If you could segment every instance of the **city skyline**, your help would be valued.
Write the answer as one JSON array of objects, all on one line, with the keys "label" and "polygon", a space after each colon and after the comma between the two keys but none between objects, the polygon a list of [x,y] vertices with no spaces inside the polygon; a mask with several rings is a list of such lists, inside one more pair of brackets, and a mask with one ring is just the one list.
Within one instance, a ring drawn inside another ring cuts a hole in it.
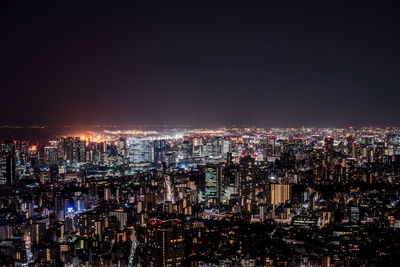
[{"label": "city skyline", "polygon": [[35,264],[41,266],[262,266],[322,266],[327,267],[362,266],[391,266],[399,259],[400,207],[400,127],[377,128],[373,127],[355,128],[248,128],[180,129],[162,127],[158,130],[142,129],[103,129],[77,134],[56,136],[43,142],[14,138],[0,139],[0,264],[6,266],[23,266]]},{"label": "city skyline", "polygon": [[34,267],[173,267],[196,266],[202,267],[265,266],[304,267],[396,266],[400,259],[400,0],[275,1],[257,0],[146,1],[40,0],[2,0],[0,7],[0,266]]}]

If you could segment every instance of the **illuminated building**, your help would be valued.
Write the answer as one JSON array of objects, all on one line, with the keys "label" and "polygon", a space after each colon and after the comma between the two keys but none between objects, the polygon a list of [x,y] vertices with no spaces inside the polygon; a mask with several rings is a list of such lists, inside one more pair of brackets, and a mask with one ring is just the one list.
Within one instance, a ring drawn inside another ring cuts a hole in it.
[{"label": "illuminated building", "polygon": [[10,185],[14,183],[16,178],[15,173],[15,146],[14,142],[10,141],[0,141],[0,184],[6,185],[4,184]]},{"label": "illuminated building", "polygon": [[129,162],[134,164],[147,163],[151,162],[151,151],[150,142],[149,140],[141,139],[131,139],[133,140],[129,140]]},{"label": "illuminated building", "polygon": [[165,162],[165,154],[166,144],[165,140],[156,140],[153,142],[154,160],[154,165],[157,166],[163,162],[164,160]]},{"label": "illuminated building", "polygon": [[318,220],[318,218],[314,216],[298,215],[299,216],[294,216],[291,221],[291,225],[300,227],[304,228],[308,228],[312,227],[317,226]]},{"label": "illuminated building", "polygon": [[60,152],[60,156],[62,160],[71,162],[72,163],[84,162],[86,159],[86,150],[85,141],[80,139],[79,137],[67,137],[65,138],[59,138],[57,141],[57,145]]},{"label": "illuminated building", "polygon": [[255,165],[255,161],[252,157],[248,156],[246,156],[240,159],[240,169],[241,171],[239,185],[239,190],[240,198],[245,199],[250,199],[254,200],[255,198],[255,168],[254,163]]},{"label": "illuminated building", "polygon": [[359,224],[360,222],[360,211],[359,207],[350,207],[350,222],[354,224]]},{"label": "illuminated building", "polygon": [[283,204],[291,198],[291,190],[290,185],[286,184],[271,184],[269,185],[269,189],[267,192],[267,197],[269,204],[270,204],[274,205]]},{"label": "illuminated building", "polygon": [[40,144],[36,146],[36,157],[39,164],[45,164],[46,162],[45,150],[45,146],[42,144]]},{"label": "illuminated building", "polygon": [[147,231],[148,241],[149,256],[150,260],[150,266],[161,266],[165,267],[172,266],[182,266],[182,261],[184,253],[184,246],[183,225],[181,221],[173,219],[171,220],[154,220],[149,223]]},{"label": "illuminated building", "polygon": [[324,149],[323,154],[324,152],[323,163],[323,170],[322,174],[323,178],[327,179],[329,178],[333,168],[333,160],[334,146],[333,148],[334,143],[334,139],[332,138],[325,138],[324,143]]},{"label": "illuminated building", "polygon": [[222,143],[221,152],[223,158],[226,159],[227,159],[228,153],[232,152],[231,151],[231,140],[229,139],[223,139]]},{"label": "illuminated building", "polygon": [[127,156],[127,144],[126,139],[125,137],[121,137],[117,140],[116,144],[117,142],[117,150],[119,154],[123,157]]},{"label": "illuminated building", "polygon": [[332,213],[330,212],[325,212],[325,210],[322,214],[322,216],[321,225],[324,226],[330,223],[331,223],[332,215]]},{"label": "illuminated building", "polygon": [[43,239],[45,238],[46,230],[46,224],[44,223],[35,223],[29,226],[30,237],[32,242],[36,244],[40,244],[39,243],[44,241]]},{"label": "illuminated building", "polygon": [[46,146],[45,148],[44,146],[45,161],[43,161],[47,164],[57,164],[58,162],[59,155],[58,154],[58,150],[56,146]]},{"label": "illuminated building", "polygon": [[192,142],[188,140],[184,140],[182,144],[182,158],[185,159],[190,159],[192,156],[193,148],[193,144]]},{"label": "illuminated building", "polygon": [[207,165],[205,168],[205,197],[206,199],[219,198],[222,191],[221,189],[223,180],[222,167],[217,165]]},{"label": "illuminated building", "polygon": [[104,188],[104,199],[105,201],[109,201],[111,197],[111,189],[109,188]]}]

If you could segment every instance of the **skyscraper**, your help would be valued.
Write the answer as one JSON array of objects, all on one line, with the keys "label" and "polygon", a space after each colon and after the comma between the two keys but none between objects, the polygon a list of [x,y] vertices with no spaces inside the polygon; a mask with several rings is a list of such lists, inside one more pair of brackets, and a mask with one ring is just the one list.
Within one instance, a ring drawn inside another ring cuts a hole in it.
[{"label": "skyscraper", "polygon": [[13,141],[0,141],[0,184],[6,185],[4,184],[10,185],[14,183],[15,183],[15,145]]},{"label": "skyscraper", "polygon": [[162,163],[165,159],[165,147],[166,143],[165,140],[156,140],[153,142],[154,158],[154,162],[155,166],[156,166]]},{"label": "skyscraper", "polygon": [[324,147],[323,166],[323,178],[328,179],[332,171],[333,167],[334,139],[332,138],[325,138],[324,143]]},{"label": "skyscraper", "polygon": [[150,141],[145,139],[131,139],[133,140],[129,140],[129,162],[136,164],[144,163],[148,163],[151,162],[151,152]]},{"label": "skyscraper", "polygon": [[241,172],[239,184],[239,193],[241,198],[250,199],[255,199],[255,165],[254,167],[255,162],[254,158],[253,158],[249,156],[246,156],[240,159],[240,168]]},{"label": "skyscraper", "polygon": [[270,204],[275,205],[279,204],[283,204],[288,200],[290,200],[291,194],[291,190],[290,185],[286,184],[271,184],[269,185],[269,189],[267,192],[267,199],[269,203]]},{"label": "skyscraper", "polygon": [[154,220],[150,222],[147,231],[149,252],[150,266],[182,266],[182,261],[184,253],[184,246],[183,225],[181,221],[176,219],[172,219],[170,220]]},{"label": "skyscraper", "polygon": [[217,165],[207,165],[205,168],[205,195],[206,199],[218,198],[220,197],[220,193],[223,192],[222,188],[221,188],[223,184],[223,178],[222,167]]}]

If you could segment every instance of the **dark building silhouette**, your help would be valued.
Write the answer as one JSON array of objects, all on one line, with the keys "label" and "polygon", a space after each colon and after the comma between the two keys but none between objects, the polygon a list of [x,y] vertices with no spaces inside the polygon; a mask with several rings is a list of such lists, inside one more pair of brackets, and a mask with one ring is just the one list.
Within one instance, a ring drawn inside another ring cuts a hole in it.
[{"label": "dark building silhouette", "polygon": [[153,142],[154,156],[154,164],[157,166],[162,163],[165,159],[165,152],[166,144],[165,140],[156,140]]}]

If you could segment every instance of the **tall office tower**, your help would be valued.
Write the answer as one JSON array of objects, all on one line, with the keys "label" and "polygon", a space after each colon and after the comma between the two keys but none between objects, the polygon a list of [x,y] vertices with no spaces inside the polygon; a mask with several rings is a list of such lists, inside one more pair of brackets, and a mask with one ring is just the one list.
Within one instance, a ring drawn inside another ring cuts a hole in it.
[{"label": "tall office tower", "polygon": [[226,162],[223,170],[224,178],[224,187],[228,186],[226,185],[231,185],[233,186],[238,190],[240,186],[239,187],[240,177],[240,172],[239,165],[233,164],[232,161],[232,154],[230,153],[228,153],[227,162]]},{"label": "tall office tower", "polygon": [[118,154],[124,158],[127,157],[127,146],[126,137],[120,137],[118,141],[116,142]]},{"label": "tall office tower", "polygon": [[218,200],[223,192],[223,174],[222,170],[223,170],[222,166],[216,165],[207,165],[205,168],[205,195],[206,199],[218,198]]},{"label": "tall office tower", "polygon": [[109,201],[111,197],[111,189],[109,188],[104,188],[104,199],[105,201]]},{"label": "tall office tower", "polygon": [[212,154],[211,152],[212,157],[217,158],[221,158],[222,146],[222,139],[220,138],[213,138],[212,141]]},{"label": "tall office tower", "polygon": [[45,242],[46,232],[46,224],[44,223],[34,223],[30,225],[29,226],[27,230],[27,234],[30,234],[30,236],[32,243],[37,244],[43,243]]},{"label": "tall office tower", "polygon": [[227,158],[228,153],[230,153],[232,149],[231,148],[231,140],[226,138],[222,140],[222,142],[221,153],[224,160],[228,159]]},{"label": "tall office tower", "polygon": [[193,146],[199,146],[203,145],[203,138],[201,137],[194,137],[193,140]]},{"label": "tall office tower", "polygon": [[360,147],[358,143],[353,142],[352,147],[352,158],[356,159],[356,161],[359,157],[359,153]]},{"label": "tall office tower", "polygon": [[332,138],[325,138],[324,142],[323,159],[323,168],[322,172],[323,178],[328,179],[333,169],[333,165],[334,151],[333,147],[334,139]]},{"label": "tall office tower", "polygon": [[354,207],[350,207],[350,222],[353,224],[359,224],[360,222],[360,211],[359,207],[353,206]]},{"label": "tall office tower", "polygon": [[267,197],[268,203],[274,205],[283,204],[288,200],[290,200],[291,196],[291,189],[290,185],[286,184],[270,184],[269,186],[269,190],[267,190]]},{"label": "tall office tower", "polygon": [[226,165],[227,167],[232,165],[233,164],[232,159],[232,154],[233,153],[229,152],[227,153],[226,154]]},{"label": "tall office tower", "polygon": [[267,145],[266,156],[275,156],[276,154],[276,137],[272,136],[268,136],[267,139]]},{"label": "tall office tower", "polygon": [[184,159],[188,159],[192,158],[193,147],[193,143],[189,140],[184,140],[182,144],[182,158]]},{"label": "tall office tower", "polygon": [[161,266],[165,267],[170,266],[182,266],[182,261],[184,253],[184,246],[183,225],[180,220],[173,219],[171,220],[154,220],[150,222],[147,230],[150,266]]},{"label": "tall office tower", "polygon": [[145,139],[131,139],[133,140],[129,140],[129,162],[136,164],[144,163],[148,163],[151,162],[151,152],[150,141]]},{"label": "tall office tower", "polygon": [[15,172],[15,143],[12,141],[0,141],[0,184],[5,185],[10,185],[14,183],[15,183],[15,177],[16,179]]},{"label": "tall office tower", "polygon": [[193,150],[192,154],[194,158],[198,158],[203,156],[203,146],[193,146]]},{"label": "tall office tower", "polygon": [[38,144],[36,147],[36,154],[37,162],[40,164],[44,164],[46,163],[45,150],[45,146],[42,144]]},{"label": "tall office tower", "polygon": [[59,169],[57,164],[51,164],[50,167],[50,180],[54,181],[54,180],[59,178]]},{"label": "tall office tower", "polygon": [[253,158],[248,155],[240,159],[240,172],[239,190],[239,194],[240,198],[245,199],[250,199],[254,200],[255,198],[255,186],[256,188],[255,179],[255,162],[254,158]]},{"label": "tall office tower", "polygon": [[58,162],[58,151],[56,146],[46,146],[45,148],[44,146],[45,162],[47,164],[57,164]]},{"label": "tall office tower", "polygon": [[194,139],[193,137],[193,144],[192,148],[193,148],[192,154],[194,158],[201,157],[203,156],[203,140],[204,139],[195,137]]},{"label": "tall office tower", "polygon": [[347,151],[346,155],[350,157],[352,156],[353,145],[354,141],[354,137],[351,135],[350,135],[346,137],[346,143],[347,141],[346,149],[346,153]]},{"label": "tall office tower", "polygon": [[28,162],[29,156],[29,142],[27,141],[18,141],[14,144],[16,144],[16,159],[18,163],[17,165],[24,165]]},{"label": "tall office tower", "polygon": [[165,150],[166,144],[165,140],[156,140],[153,142],[154,156],[154,165],[157,166],[163,162],[164,160],[165,162]]},{"label": "tall office tower", "polygon": [[203,146],[203,152],[202,156],[205,157],[213,157],[213,143],[208,140],[207,141]]}]

